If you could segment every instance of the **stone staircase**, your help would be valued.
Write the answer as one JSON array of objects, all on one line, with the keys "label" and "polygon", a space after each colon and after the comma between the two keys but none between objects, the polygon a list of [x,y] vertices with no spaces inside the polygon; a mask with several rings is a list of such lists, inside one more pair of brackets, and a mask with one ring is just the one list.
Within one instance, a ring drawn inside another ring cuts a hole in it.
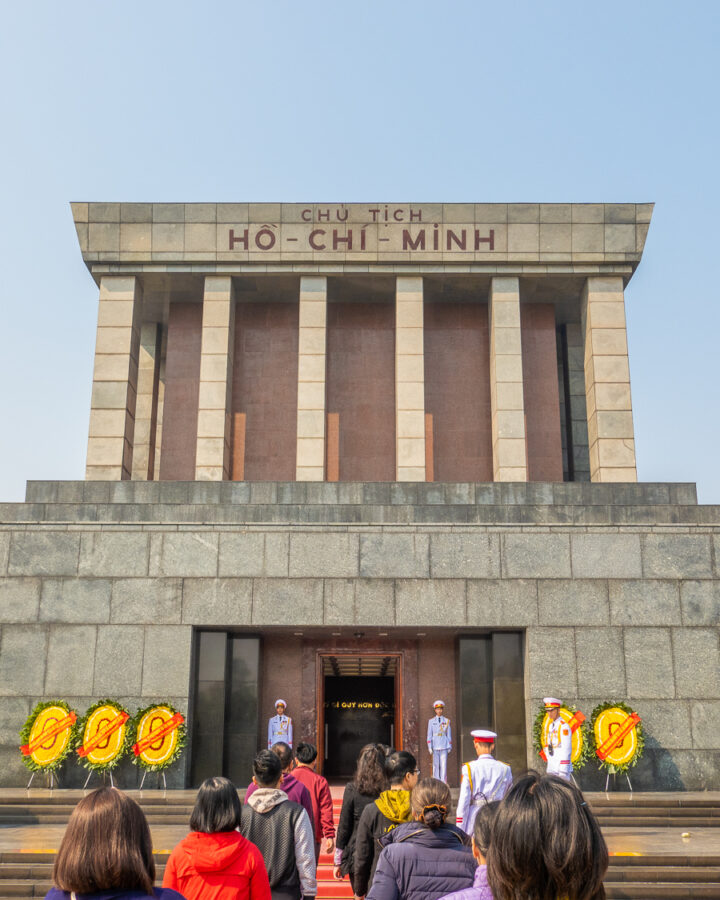
[{"label": "stone staircase", "polygon": [[[720,898],[720,797],[716,795],[645,795],[640,796],[588,794],[588,799],[604,828],[608,830],[611,855],[606,881],[607,900],[638,898],[661,900],[668,898]],[[48,849],[53,838],[56,847],[59,835],[81,793],[76,791],[43,792],[42,796],[32,797],[19,792],[0,798],[0,848],[8,844],[2,837],[9,834],[34,836],[23,849],[0,849],[0,898],[42,898],[50,888],[54,852]],[[153,829],[162,829],[165,839],[164,850],[156,851],[157,881],[161,883],[169,847],[185,834],[194,798],[192,790],[163,793],[131,792],[142,806]],[[318,870],[318,900],[352,900],[352,891],[348,881],[336,882],[332,876],[332,858],[323,854]],[[612,850],[619,846],[635,846],[633,840],[640,834],[644,846],[664,848],[668,834],[677,841],[681,833],[697,835],[699,829],[711,839],[704,842],[705,852],[695,852],[690,837],[684,850]],[[334,800],[336,820],[342,800],[337,796]],[[172,826],[173,841],[167,843],[168,831],[161,826]],[[48,838],[46,847],[38,846],[46,834]]]}]

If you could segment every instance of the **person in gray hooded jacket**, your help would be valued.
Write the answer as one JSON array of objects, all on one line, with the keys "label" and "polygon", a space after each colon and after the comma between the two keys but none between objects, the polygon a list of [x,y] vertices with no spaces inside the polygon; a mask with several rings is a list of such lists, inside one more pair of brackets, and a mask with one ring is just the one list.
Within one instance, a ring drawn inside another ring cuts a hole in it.
[{"label": "person in gray hooded jacket", "polygon": [[282,777],[282,769],[279,757],[271,751],[260,751],[253,762],[253,781],[257,788],[242,807],[240,833],[258,847],[263,856],[269,879],[272,900],[287,900],[314,899],[317,891],[313,829],[307,813],[300,804],[291,801],[279,787]]}]

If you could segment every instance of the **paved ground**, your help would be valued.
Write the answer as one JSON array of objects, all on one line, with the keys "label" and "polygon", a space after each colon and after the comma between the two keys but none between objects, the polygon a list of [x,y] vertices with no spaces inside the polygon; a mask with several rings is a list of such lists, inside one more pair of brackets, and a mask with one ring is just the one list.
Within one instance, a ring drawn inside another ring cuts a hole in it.
[{"label": "paved ground", "polygon": [[[720,828],[699,828],[685,833],[679,829],[617,828],[604,828],[605,835],[611,855],[626,856],[643,856],[651,854],[680,855],[718,855],[720,851]],[[63,825],[16,826],[0,827],[0,852],[20,852],[35,853],[56,851],[65,829]],[[175,825],[162,825],[151,828],[155,853],[168,853],[187,833],[187,828]]]}]

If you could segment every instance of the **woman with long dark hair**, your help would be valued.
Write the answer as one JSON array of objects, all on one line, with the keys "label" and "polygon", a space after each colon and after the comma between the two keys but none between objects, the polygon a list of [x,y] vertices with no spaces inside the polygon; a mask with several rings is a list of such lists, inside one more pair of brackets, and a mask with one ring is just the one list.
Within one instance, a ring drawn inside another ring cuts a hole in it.
[{"label": "woman with long dark hair", "polygon": [[242,811],[236,788],[226,777],[213,777],[205,780],[199,790],[190,821],[191,832],[174,848],[168,860],[163,881],[165,887],[174,888],[189,900],[270,900],[271,892],[265,864],[260,850],[238,832]]},{"label": "woman with long dark hair", "polygon": [[603,881],[608,865],[608,851],[598,823],[578,788],[557,776],[531,772],[518,779],[503,800],[494,819],[487,859],[487,878],[495,900],[605,900]]},{"label": "woman with long dark hair", "polygon": [[92,792],[79,801],[72,813],[54,863],[52,878],[54,886],[46,896],[46,900],[69,900],[80,894],[97,900],[154,897],[160,900],[184,900],[175,890],[153,888],[156,873],[149,827],[144,813],[135,801],[115,788],[103,787]]},{"label": "woman with long dark hair", "polygon": [[385,762],[385,753],[382,745],[372,743],[364,746],[359,754],[354,779],[345,787],[336,838],[335,863],[333,874],[336,879],[342,880],[345,876],[349,876],[354,891],[355,887],[353,877],[353,856],[358,823],[363,810],[370,803],[374,801],[387,786],[384,768]]},{"label": "woman with long dark hair", "polygon": [[418,782],[412,791],[410,800],[413,821],[397,826],[379,840],[383,846],[366,900],[437,900],[447,894],[472,887],[476,866],[468,835],[455,825],[447,822],[451,799],[450,788],[439,779],[428,777]]}]

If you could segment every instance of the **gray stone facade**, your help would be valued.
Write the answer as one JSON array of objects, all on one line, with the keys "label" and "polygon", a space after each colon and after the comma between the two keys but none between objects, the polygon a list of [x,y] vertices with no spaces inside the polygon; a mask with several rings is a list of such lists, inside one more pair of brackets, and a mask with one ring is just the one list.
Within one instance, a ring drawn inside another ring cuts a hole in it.
[{"label": "gray stone facade", "polygon": [[[375,627],[399,636],[416,627],[471,633],[491,629],[524,630],[528,765],[536,763],[530,748],[532,720],[542,695],[553,693],[589,712],[606,699],[628,700],[644,719],[647,752],[632,776],[635,788],[704,790],[720,783],[720,507],[698,507],[692,484],[445,484],[161,483],[125,482],[30,482],[26,503],[0,505],[0,784],[21,785],[26,779],[16,736],[34,702],[43,697],[64,697],[81,712],[95,699],[110,694],[133,708],[166,698],[186,709],[191,700],[193,628],[220,626],[256,633],[305,625],[319,634],[345,626]],[[582,773],[583,786],[599,786],[601,778],[591,763]],[[189,754],[170,780],[177,786],[184,785]]]}]

